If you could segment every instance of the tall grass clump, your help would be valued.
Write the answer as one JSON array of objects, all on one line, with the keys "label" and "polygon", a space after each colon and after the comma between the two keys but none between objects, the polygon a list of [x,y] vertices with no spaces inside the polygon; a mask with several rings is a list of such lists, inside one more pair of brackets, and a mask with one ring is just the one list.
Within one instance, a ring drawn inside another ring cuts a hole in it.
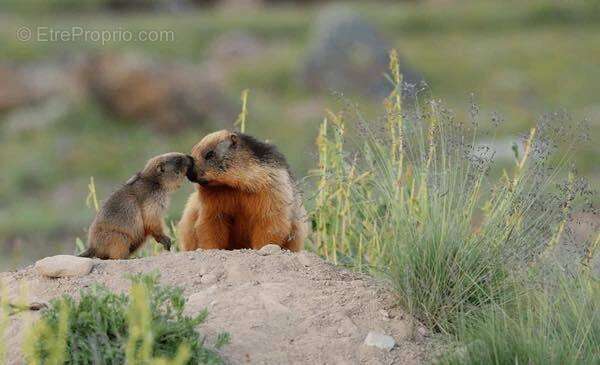
[{"label": "tall grass clump", "polygon": [[[97,286],[81,291],[78,301],[66,295],[51,302],[49,308],[43,312],[40,320],[33,325],[25,342],[24,353],[29,364],[174,364],[221,364],[222,360],[214,351],[204,346],[204,338],[194,329],[205,320],[207,312],[203,311],[197,317],[189,317],[183,314],[185,299],[180,288],[159,286],[157,275],[139,275],[131,277],[132,283],[129,295],[114,293],[102,286]],[[217,342],[218,346],[225,345],[227,337],[222,335]]]},{"label": "tall grass clump", "polygon": [[450,364],[582,364],[598,364],[600,360],[600,313],[597,308],[600,301],[600,286],[598,281],[584,275],[569,279],[559,279],[553,288],[547,287],[528,292],[518,297],[508,305],[500,306],[496,305],[490,306],[468,322],[463,323],[458,332],[462,344],[441,359],[439,363]]},{"label": "tall grass clump", "polygon": [[[573,176],[562,187],[557,185],[567,154],[555,157],[556,137],[571,138],[574,132],[565,126],[554,122],[560,115],[550,115],[529,131],[514,148],[514,165],[503,168],[494,163],[494,150],[478,142],[482,136],[480,110],[472,104],[467,122],[460,120],[438,100],[423,101],[417,97],[409,112],[404,108],[401,92],[402,80],[396,54],[391,52],[391,80],[396,88],[384,102],[385,116],[369,123],[357,112],[330,113],[321,126],[317,141],[319,156],[317,193],[312,214],[314,225],[314,241],[317,252],[336,263],[348,264],[361,269],[375,269],[388,275],[399,292],[399,300],[417,318],[436,331],[455,335],[461,321],[471,316],[479,316],[483,308],[511,303],[528,289],[517,284],[519,274],[525,274],[559,242],[572,208],[572,203],[581,197],[585,189]],[[347,122],[350,117],[359,120],[354,125]],[[491,123],[499,123],[495,116]]]}]

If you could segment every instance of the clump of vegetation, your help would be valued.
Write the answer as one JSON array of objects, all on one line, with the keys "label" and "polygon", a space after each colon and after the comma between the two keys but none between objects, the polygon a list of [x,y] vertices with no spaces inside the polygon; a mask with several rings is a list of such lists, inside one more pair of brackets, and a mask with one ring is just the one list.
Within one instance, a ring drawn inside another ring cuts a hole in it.
[{"label": "clump of vegetation", "polygon": [[[497,166],[494,162],[494,149],[480,143],[479,109],[473,104],[468,122],[461,122],[438,101],[418,101],[411,113],[404,111],[401,96],[402,80],[396,55],[392,53],[390,78],[397,88],[385,101],[385,116],[380,124],[365,121],[359,113],[355,134],[361,137],[353,141],[346,121],[348,113],[330,114],[322,125],[317,143],[319,150],[318,189],[313,214],[316,251],[332,261],[386,274],[397,288],[401,303],[430,328],[453,336],[481,357],[460,358],[462,363],[565,363],[576,363],[591,359],[600,342],[598,336],[588,336],[599,324],[590,304],[600,299],[598,283],[578,268],[572,275],[581,275],[578,282],[564,277],[564,271],[541,268],[541,264],[548,261],[559,242],[567,236],[568,224],[576,204],[590,202],[593,193],[572,173],[559,185],[569,154],[553,155],[561,142],[578,143],[577,130],[562,122],[560,113],[551,115],[536,126],[513,147],[515,166]],[[590,239],[582,263],[588,265],[596,245]],[[564,281],[560,287],[547,287],[555,278],[548,280],[548,275],[555,275]],[[548,350],[543,358],[541,350],[550,344],[557,353]],[[538,350],[528,351],[526,343]],[[576,343],[577,351],[567,350]]]},{"label": "clump of vegetation", "polygon": [[584,274],[584,276],[569,280],[562,280],[553,288],[543,288],[526,292],[507,305],[502,306],[494,305],[481,312],[479,316],[463,323],[458,336],[462,343],[459,347],[445,356],[440,362],[446,364],[512,364],[519,363],[542,364],[596,364],[600,359],[600,315],[597,309],[597,304],[600,299],[600,284]]},{"label": "clump of vegetation", "polygon": [[[169,287],[158,285],[158,275],[139,275],[131,277],[132,285],[129,295],[113,293],[103,286],[97,286],[81,291],[79,300],[66,296],[53,300],[48,309],[43,312],[42,317],[31,329],[25,345],[25,354],[29,363],[38,364],[91,364],[95,363],[112,364],[151,364],[221,364],[222,360],[214,351],[204,346],[204,338],[194,329],[206,319],[207,312],[203,311],[197,317],[189,317],[183,314],[185,299],[180,288]],[[220,334],[215,346],[220,347],[228,342],[228,334]]]}]

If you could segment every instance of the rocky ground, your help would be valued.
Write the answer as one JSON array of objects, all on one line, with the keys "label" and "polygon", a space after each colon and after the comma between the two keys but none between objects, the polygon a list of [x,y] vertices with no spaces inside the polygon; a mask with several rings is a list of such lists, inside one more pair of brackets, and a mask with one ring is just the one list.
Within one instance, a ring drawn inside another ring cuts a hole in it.
[{"label": "rocky ground", "polygon": [[[210,343],[220,331],[231,333],[231,343],[219,351],[228,363],[277,364],[291,363],[322,364],[417,364],[423,362],[429,342],[426,330],[410,319],[396,304],[392,293],[384,284],[369,277],[328,264],[314,254],[283,252],[275,249],[262,252],[249,250],[227,251],[201,251],[181,253],[165,253],[159,256],[139,259],[110,261],[95,260],[92,271],[85,276],[50,279],[42,276],[34,266],[14,272],[0,273],[0,280],[8,284],[9,296],[14,300],[20,297],[25,283],[29,302],[46,302],[55,297],[66,293],[77,296],[78,290],[99,282],[116,291],[126,291],[130,285],[124,274],[160,271],[162,283],[182,287],[188,300],[187,309],[191,315],[207,307],[209,311],[208,319],[199,329]],[[9,364],[21,363],[20,351],[21,331],[27,314],[12,316],[8,334]]]}]

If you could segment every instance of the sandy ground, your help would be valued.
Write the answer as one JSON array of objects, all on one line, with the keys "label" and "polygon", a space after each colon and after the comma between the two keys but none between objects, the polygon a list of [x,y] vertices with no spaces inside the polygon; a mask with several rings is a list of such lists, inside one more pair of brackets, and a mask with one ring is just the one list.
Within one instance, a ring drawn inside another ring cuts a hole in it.
[{"label": "sandy ground", "polygon": [[[85,277],[52,279],[40,277],[31,266],[19,271],[0,274],[0,279],[8,285],[10,298],[19,298],[23,284],[27,284],[29,301],[47,301],[64,293],[76,295],[79,290],[95,283],[101,283],[116,291],[128,290],[129,282],[123,275],[129,273],[160,271],[162,283],[183,287],[188,300],[187,311],[194,314],[206,307],[209,311],[208,320],[198,328],[210,344],[219,332],[226,331],[231,334],[231,343],[219,351],[229,364],[419,364],[424,360],[429,341],[419,334],[409,317],[396,304],[392,293],[384,284],[369,277],[328,264],[314,254],[282,252],[264,256],[255,251],[241,250],[236,251],[200,251],[172,254],[166,253],[156,257],[117,261],[97,261],[91,273]],[[8,334],[9,364],[23,363],[20,356],[20,335],[28,314],[12,316]],[[377,331],[394,337],[397,345],[390,351],[364,345],[364,340],[369,331]]]}]

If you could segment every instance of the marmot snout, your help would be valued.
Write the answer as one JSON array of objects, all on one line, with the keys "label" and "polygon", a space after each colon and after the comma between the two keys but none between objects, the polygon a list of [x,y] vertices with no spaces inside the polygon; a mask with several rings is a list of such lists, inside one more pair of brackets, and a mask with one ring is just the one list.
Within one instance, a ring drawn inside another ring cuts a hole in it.
[{"label": "marmot snout", "polygon": [[185,208],[179,229],[183,250],[189,250],[215,248],[225,249],[248,248],[258,249],[267,244],[273,243],[293,251],[301,250],[309,229],[300,194],[294,182],[285,158],[273,145],[259,141],[248,135],[224,130],[207,135],[192,149],[192,155],[195,160],[194,167],[188,171],[188,178],[197,184],[197,192],[191,195]]},{"label": "marmot snout", "polygon": [[152,236],[169,251],[171,243],[170,237],[165,235],[163,216],[169,205],[169,194],[181,187],[190,169],[194,164],[193,157],[179,153],[168,153],[153,158],[149,160],[143,170],[132,177],[118,190],[111,194],[105,202],[89,228],[88,249],[79,256],[86,257],[97,257],[103,259],[126,259],[144,244],[148,236]]}]

